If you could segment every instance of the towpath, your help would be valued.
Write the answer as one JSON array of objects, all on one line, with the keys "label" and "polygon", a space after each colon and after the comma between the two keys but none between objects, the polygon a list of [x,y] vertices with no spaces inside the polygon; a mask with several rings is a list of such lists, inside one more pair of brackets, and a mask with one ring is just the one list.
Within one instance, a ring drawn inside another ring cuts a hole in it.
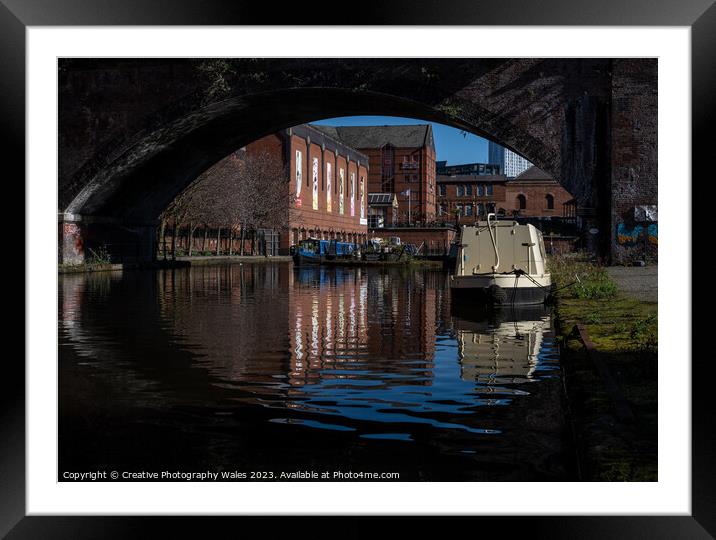
[{"label": "towpath", "polygon": [[645,302],[657,302],[658,298],[658,265],[651,265],[643,267],[635,267],[615,266],[607,268],[609,276],[614,280],[621,292],[629,296]]}]

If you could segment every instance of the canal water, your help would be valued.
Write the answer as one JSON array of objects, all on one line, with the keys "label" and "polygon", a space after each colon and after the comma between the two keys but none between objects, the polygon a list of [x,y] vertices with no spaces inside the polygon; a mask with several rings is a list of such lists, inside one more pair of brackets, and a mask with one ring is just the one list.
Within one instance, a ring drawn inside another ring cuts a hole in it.
[{"label": "canal water", "polygon": [[160,271],[138,271],[61,275],[59,279],[59,473],[92,470],[151,472],[236,471],[250,478],[281,479],[281,473],[370,473],[398,473],[400,481],[486,481],[569,480],[572,476],[558,352],[547,308],[493,312],[454,307],[445,272],[429,268],[295,268],[289,263],[191,267]]}]

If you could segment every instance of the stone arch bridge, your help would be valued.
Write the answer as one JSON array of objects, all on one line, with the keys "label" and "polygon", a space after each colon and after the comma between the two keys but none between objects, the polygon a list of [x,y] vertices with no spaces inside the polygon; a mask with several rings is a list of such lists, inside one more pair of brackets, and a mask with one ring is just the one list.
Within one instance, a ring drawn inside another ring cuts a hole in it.
[{"label": "stone arch bridge", "polygon": [[631,257],[636,249],[621,242],[618,231],[633,224],[634,206],[657,204],[657,59],[339,59],[305,58],[299,59],[59,59],[59,175],[58,179],[59,253],[60,262],[82,262],[86,250],[105,243],[116,261],[151,260],[155,253],[155,229],[158,218],[169,202],[203,171],[234,150],[262,136],[298,124],[336,116],[371,115],[403,116],[441,122],[493,140],[519,153],[560,181],[573,194],[593,248],[616,261]]}]

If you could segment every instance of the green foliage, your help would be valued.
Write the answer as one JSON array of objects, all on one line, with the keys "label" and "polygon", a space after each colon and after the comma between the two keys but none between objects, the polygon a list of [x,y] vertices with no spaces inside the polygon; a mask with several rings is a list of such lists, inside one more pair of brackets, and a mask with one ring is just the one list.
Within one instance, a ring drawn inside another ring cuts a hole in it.
[{"label": "green foliage", "polygon": [[605,299],[614,298],[617,293],[617,288],[615,283],[604,272],[603,276],[584,281],[575,285],[573,289],[573,294],[576,298],[585,299]]},{"label": "green foliage", "polygon": [[[590,262],[583,255],[552,257],[548,258],[548,266],[557,290],[557,313],[558,323],[564,333],[568,333],[575,324],[585,324],[590,337],[600,352],[643,352],[656,353],[658,344],[657,304],[645,302],[619,294],[616,284],[611,280],[605,268]],[[575,283],[577,276],[581,282]]]},{"label": "green foliage", "polygon": [[636,320],[631,326],[629,333],[635,349],[641,351],[656,352],[658,347],[658,319],[657,314],[653,314],[645,318]]},{"label": "green foliage", "polygon": [[197,68],[206,82],[206,87],[204,91],[204,103],[220,100],[229,94],[231,87],[228,81],[228,77],[235,74],[235,70],[229,61],[225,59],[213,59],[200,62]]},{"label": "green foliage", "polygon": [[[564,287],[562,295],[575,298],[595,300],[602,299],[608,299],[616,297],[618,290],[616,285],[607,273],[605,268],[586,261],[577,256],[551,257],[548,262],[550,271],[557,288]],[[570,286],[568,284],[578,281]]]},{"label": "green foliage", "polygon": [[458,105],[447,103],[443,103],[445,104],[440,104],[436,106],[437,109],[449,116],[455,117],[459,117],[461,111]]},{"label": "green foliage", "polygon": [[111,265],[111,257],[105,245],[103,243],[96,251],[90,248],[89,251],[91,256],[86,260],[86,264],[90,266],[105,265]]},{"label": "green foliage", "polygon": [[615,323],[613,329],[615,333],[623,333],[627,331],[627,327],[625,323],[621,322]]}]

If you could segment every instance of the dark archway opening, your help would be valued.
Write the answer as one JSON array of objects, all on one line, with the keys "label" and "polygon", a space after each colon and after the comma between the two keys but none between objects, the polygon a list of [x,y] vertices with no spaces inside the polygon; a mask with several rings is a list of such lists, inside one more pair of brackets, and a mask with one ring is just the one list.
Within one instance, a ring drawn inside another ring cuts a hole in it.
[{"label": "dark archway opening", "polygon": [[[64,214],[74,220],[77,216],[82,223],[70,236],[65,234],[66,224],[61,226],[60,253],[71,251],[79,244],[89,248],[110,242],[114,247],[113,260],[152,260],[157,251],[155,230],[161,214],[174,198],[203,172],[232,152],[262,137],[293,126],[332,117],[350,116],[389,115],[439,123],[494,141],[517,152],[519,148],[530,148],[531,154],[520,154],[561,181],[557,173],[559,158],[554,151],[515,126],[508,125],[504,130],[509,140],[499,139],[487,132],[479,115],[471,117],[469,121],[456,113],[403,98],[371,92],[328,88],[303,88],[256,94],[214,103],[124,145],[122,151],[114,151],[113,159],[103,158],[81,169],[68,185],[76,188],[61,190],[60,204],[69,201]],[[387,146],[382,153],[391,154],[395,150]],[[382,181],[389,184],[393,179],[386,177]]]},{"label": "dark archway opening", "polygon": [[65,213],[120,219],[127,222],[144,223],[154,222],[168,204],[201,173],[236,149],[264,136],[289,127],[330,117],[370,115],[391,115],[437,122],[492,140],[518,152],[518,146],[537,149],[533,153],[523,156],[559,180],[559,171],[555,171],[554,152],[517,128],[511,130],[512,140],[498,140],[483,128],[478,117],[471,122],[424,104],[392,96],[329,88],[297,89],[257,94],[215,103],[127,144],[121,154],[117,149],[111,160],[107,157],[91,163],[77,173],[60,192],[60,205],[65,207]]}]

